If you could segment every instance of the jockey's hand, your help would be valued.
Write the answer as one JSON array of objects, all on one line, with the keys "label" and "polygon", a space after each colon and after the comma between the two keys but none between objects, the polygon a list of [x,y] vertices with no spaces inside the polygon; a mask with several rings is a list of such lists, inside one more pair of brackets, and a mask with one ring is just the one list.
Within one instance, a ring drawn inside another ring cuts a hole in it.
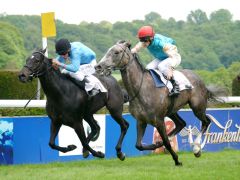
[{"label": "jockey's hand", "polygon": [[58,60],[54,59],[52,59],[52,65],[55,70],[57,70],[59,68],[60,64],[60,62]]},{"label": "jockey's hand", "polygon": [[132,48],[131,51],[132,54],[136,54],[137,53],[137,49],[136,48]]},{"label": "jockey's hand", "polygon": [[166,77],[169,81],[172,77],[173,75],[173,70],[174,69],[170,68],[166,76]]}]

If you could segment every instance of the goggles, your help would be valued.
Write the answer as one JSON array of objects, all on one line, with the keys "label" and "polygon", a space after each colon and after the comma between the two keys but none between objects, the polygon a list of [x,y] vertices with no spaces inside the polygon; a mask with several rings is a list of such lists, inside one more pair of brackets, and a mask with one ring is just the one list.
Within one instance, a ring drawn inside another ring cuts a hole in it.
[{"label": "goggles", "polygon": [[146,42],[150,41],[150,37],[143,37],[139,38],[140,42]]}]

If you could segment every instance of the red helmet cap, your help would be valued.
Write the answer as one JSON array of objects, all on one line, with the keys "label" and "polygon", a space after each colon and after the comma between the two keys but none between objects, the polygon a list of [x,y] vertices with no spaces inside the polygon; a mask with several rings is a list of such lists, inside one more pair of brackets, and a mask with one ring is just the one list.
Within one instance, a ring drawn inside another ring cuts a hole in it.
[{"label": "red helmet cap", "polygon": [[138,31],[138,35],[137,33],[138,37],[138,38],[151,37],[152,37],[156,34],[155,33],[152,27],[150,26],[145,26],[141,27]]}]

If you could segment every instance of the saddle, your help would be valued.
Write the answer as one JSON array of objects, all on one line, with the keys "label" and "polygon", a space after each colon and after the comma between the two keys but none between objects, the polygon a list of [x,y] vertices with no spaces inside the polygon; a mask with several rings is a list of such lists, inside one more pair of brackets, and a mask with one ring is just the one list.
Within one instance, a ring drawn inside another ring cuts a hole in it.
[{"label": "saddle", "polygon": [[[149,71],[154,81],[156,87],[158,88],[167,87],[169,90],[170,93],[173,87],[172,83],[168,80],[165,77],[159,70],[155,69],[149,69]],[[194,88],[190,82],[187,78],[182,72],[175,70],[173,72],[173,76],[175,80],[179,85],[180,92],[181,91],[186,89],[190,89]]]}]

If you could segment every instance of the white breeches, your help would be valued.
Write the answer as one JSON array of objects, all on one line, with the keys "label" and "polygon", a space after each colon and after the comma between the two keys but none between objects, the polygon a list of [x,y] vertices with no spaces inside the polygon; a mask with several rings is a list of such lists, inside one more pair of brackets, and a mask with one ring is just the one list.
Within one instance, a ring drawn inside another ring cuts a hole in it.
[{"label": "white breeches", "polygon": [[166,76],[167,76],[169,70],[175,69],[181,62],[181,57],[179,53],[178,54],[177,50],[172,50],[174,51],[168,51],[168,53],[169,57],[161,61],[157,59],[155,59],[149,63],[146,67],[148,69],[160,69],[158,70]]},{"label": "white breeches", "polygon": [[68,74],[72,77],[76,79],[77,80],[82,81],[85,77],[88,81],[90,81],[85,84],[85,89],[87,92],[93,89],[93,88],[98,89],[102,92],[106,92],[106,90],[98,79],[94,76],[91,74],[95,73],[95,68],[93,67],[97,64],[96,60],[94,60],[89,64],[87,64],[81,65],[78,71],[74,73],[66,70],[65,69],[61,70],[61,73]]}]

